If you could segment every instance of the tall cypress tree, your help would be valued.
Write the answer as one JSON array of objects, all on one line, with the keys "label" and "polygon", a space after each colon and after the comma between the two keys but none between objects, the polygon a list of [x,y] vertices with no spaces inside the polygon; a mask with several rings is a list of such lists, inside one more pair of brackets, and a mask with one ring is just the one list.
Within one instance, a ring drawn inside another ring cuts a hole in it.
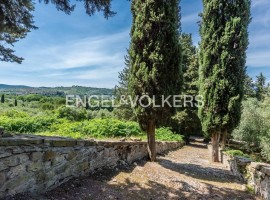
[{"label": "tall cypress tree", "polygon": [[3,93],[1,96],[1,103],[5,103],[5,97]]},{"label": "tall cypress tree", "polygon": [[172,119],[172,123],[173,129],[177,132],[184,134],[185,138],[188,143],[188,139],[191,134],[202,134],[200,119],[198,117],[198,108],[194,105],[198,102],[196,102],[196,95],[198,95],[199,90],[198,86],[199,76],[199,70],[198,51],[196,47],[193,43],[191,34],[182,33],[180,39],[181,46],[182,52],[182,58],[183,80],[183,90],[181,94],[186,95],[187,99],[193,98],[192,102],[187,104],[184,108],[180,108],[176,115]]},{"label": "tall cypress tree", "polygon": [[[179,0],[133,0],[131,6],[133,18],[133,22],[131,32],[131,43],[129,51],[130,61],[129,92],[135,98],[137,95],[140,99],[145,93],[151,97],[155,96],[155,105],[162,105],[162,95],[167,96],[181,93],[180,92],[181,78],[180,52],[181,52],[179,43],[180,21],[180,17]],[[167,104],[163,107],[156,108],[152,105],[147,107],[141,106],[138,101],[135,110],[140,126],[147,133],[149,154],[151,161],[156,161],[155,134],[155,127],[173,113],[174,109]],[[150,102],[146,99],[143,99],[143,104],[146,105]]]},{"label": "tall cypress tree", "polygon": [[201,119],[204,131],[212,137],[212,143],[213,149],[212,158],[214,162],[218,162],[219,137],[222,137],[223,144],[226,140],[226,136],[238,125],[241,115],[241,103],[243,96],[243,90],[245,73],[246,51],[248,44],[248,26],[250,22],[250,0],[203,0],[204,12],[203,10],[200,32],[202,40],[200,46],[200,93],[204,98],[204,106],[198,111]]}]

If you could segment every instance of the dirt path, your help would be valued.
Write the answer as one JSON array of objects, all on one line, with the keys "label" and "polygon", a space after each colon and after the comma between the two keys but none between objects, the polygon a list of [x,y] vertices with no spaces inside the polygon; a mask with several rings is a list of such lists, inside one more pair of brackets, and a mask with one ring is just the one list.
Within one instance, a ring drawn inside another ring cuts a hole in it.
[{"label": "dirt path", "polygon": [[257,198],[244,191],[245,187],[240,183],[220,164],[214,164],[210,162],[209,153],[205,145],[194,143],[163,156],[158,156],[158,162],[154,163],[143,161],[136,163],[132,166],[125,166],[111,170],[108,170],[97,173],[93,176],[80,179],[74,179],[64,184],[58,188],[48,193],[43,196],[35,197],[24,196],[16,199],[46,199],[73,200],[77,199],[90,200],[102,200],[113,199],[130,200],[144,199],[151,200],[179,199],[222,200],[226,199],[231,200],[249,200]]}]

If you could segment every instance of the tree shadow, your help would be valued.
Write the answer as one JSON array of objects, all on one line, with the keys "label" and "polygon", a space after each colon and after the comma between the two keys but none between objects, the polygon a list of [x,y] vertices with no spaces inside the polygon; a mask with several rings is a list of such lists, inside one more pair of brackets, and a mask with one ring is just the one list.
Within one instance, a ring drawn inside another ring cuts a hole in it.
[{"label": "tree shadow", "polygon": [[195,148],[203,149],[207,149],[207,144],[205,143],[190,143],[192,142],[188,143],[189,144],[185,146],[189,146]]},{"label": "tree shadow", "polygon": [[161,166],[165,168],[193,178],[208,181],[223,182],[221,183],[227,182],[231,183],[232,182],[241,183],[236,177],[232,175],[230,171],[217,168],[208,167],[204,167],[200,165],[184,163],[175,163],[170,160],[164,159],[165,158],[161,158],[157,161]]},{"label": "tree shadow", "polygon": [[[164,200],[166,199],[175,200],[230,200],[234,199],[241,200],[252,200],[256,198],[242,191],[225,188],[220,188],[215,186],[210,183],[202,183],[195,180],[180,178],[182,177],[164,177],[167,179],[157,179],[154,177],[148,177],[143,174],[141,178],[137,168],[144,170],[145,165],[148,163],[146,159],[138,162],[134,165],[120,165],[112,169],[104,169],[86,177],[74,178],[65,183],[53,190],[42,195],[26,194],[21,194],[11,198],[8,200],[81,200],[146,200]],[[209,180],[208,176],[216,176],[217,173],[222,173],[222,170],[210,168],[202,168],[200,165],[175,163],[171,161],[163,158],[158,160],[158,164],[164,168],[188,176],[205,180]],[[200,173],[205,173],[204,169],[210,170],[211,174],[204,174],[201,177]],[[133,170],[137,170],[136,176],[129,177]],[[190,167],[195,168],[195,172],[191,172]],[[156,176],[151,174],[150,174],[150,176]]]}]

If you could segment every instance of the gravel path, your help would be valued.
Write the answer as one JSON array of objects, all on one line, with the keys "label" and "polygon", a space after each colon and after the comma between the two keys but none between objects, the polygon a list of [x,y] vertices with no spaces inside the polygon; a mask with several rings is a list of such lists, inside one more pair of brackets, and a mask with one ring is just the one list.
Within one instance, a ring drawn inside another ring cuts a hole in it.
[{"label": "gravel path", "polygon": [[124,166],[111,170],[107,170],[99,172],[92,176],[78,179],[74,179],[49,192],[42,196],[34,197],[26,195],[17,196],[13,199],[36,199],[40,200],[44,199],[59,200],[108,200],[106,199],[133,200],[141,199],[152,200],[179,199],[222,200],[249,200],[258,199],[244,191],[246,187],[236,180],[221,164],[211,163],[208,150],[204,144],[194,143],[163,156],[158,156],[158,162],[154,163],[143,161],[136,163],[132,166]]}]

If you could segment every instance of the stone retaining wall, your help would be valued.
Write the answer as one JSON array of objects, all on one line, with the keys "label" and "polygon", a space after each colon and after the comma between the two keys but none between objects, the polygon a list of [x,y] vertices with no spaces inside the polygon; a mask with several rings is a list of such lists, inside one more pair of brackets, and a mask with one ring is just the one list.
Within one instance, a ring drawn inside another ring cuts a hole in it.
[{"label": "stone retaining wall", "polygon": [[238,156],[232,157],[234,156],[227,155],[226,153],[222,153],[223,160],[223,164],[229,169],[231,170],[232,174],[236,176],[241,180],[246,182],[249,186],[249,187],[253,188],[256,194],[261,196],[262,198],[266,200],[270,200],[270,165],[265,163],[262,163],[252,162],[249,159]]},{"label": "stone retaining wall", "polygon": [[[40,193],[54,188],[74,177],[83,176],[88,175],[98,169],[109,167],[113,167],[122,162],[132,163],[133,161],[141,159],[147,156],[147,149],[146,142],[117,142],[85,140],[76,140],[59,138],[30,136],[18,136],[10,138],[0,138],[0,198],[11,195],[24,192]],[[174,142],[157,142],[157,152],[161,153],[181,147],[185,144]]]}]

